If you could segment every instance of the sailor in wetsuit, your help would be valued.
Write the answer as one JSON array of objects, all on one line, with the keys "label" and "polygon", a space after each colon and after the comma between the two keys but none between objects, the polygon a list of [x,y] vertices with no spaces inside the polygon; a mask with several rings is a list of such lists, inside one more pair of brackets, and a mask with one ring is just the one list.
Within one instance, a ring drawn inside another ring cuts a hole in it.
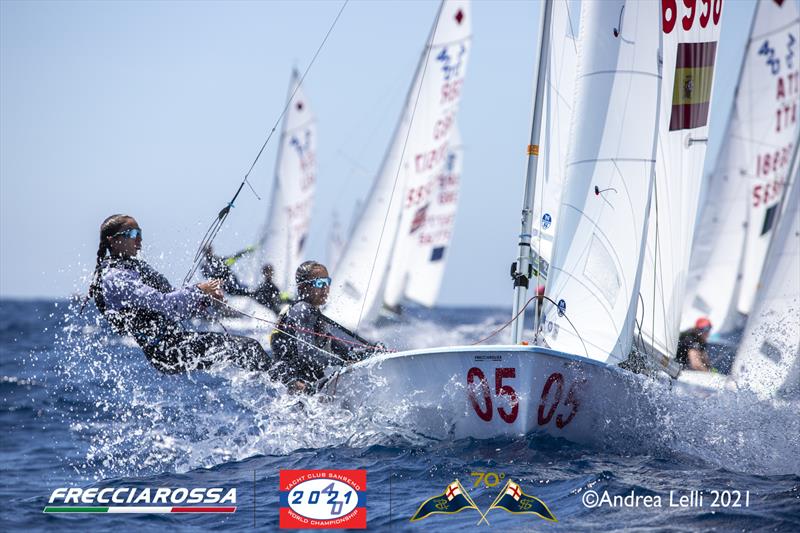
[{"label": "sailor in wetsuit", "polygon": [[376,352],[385,349],[382,345],[369,343],[322,314],[319,308],[327,301],[331,281],[325,266],[315,261],[306,261],[299,266],[295,275],[298,292],[298,301],[281,313],[278,324],[271,337],[271,345],[276,362],[273,375],[295,390],[314,393],[314,384],[324,377],[324,371],[328,366],[359,361]]},{"label": "sailor in wetsuit", "polygon": [[273,281],[274,270],[272,264],[265,264],[262,269],[263,280],[257,287],[251,291],[250,296],[262,305],[267,307],[277,314],[280,312],[284,304],[292,303],[287,294],[282,294],[280,290]]},{"label": "sailor in wetsuit", "polygon": [[681,364],[682,368],[697,371],[713,371],[712,366],[707,351],[707,342],[712,326],[711,321],[704,317],[696,319],[695,327],[680,334],[678,348],[676,356],[676,361]]},{"label": "sailor in wetsuit", "polygon": [[270,365],[270,357],[255,339],[212,332],[199,332],[185,330],[180,320],[204,313],[212,303],[212,299],[222,299],[221,280],[209,280],[196,285],[175,290],[164,276],[136,256],[141,247],[142,233],[135,218],[124,215],[112,215],[102,223],[95,271],[89,293],[104,316],[118,333],[131,335],[142,349],[150,362],[159,370],[166,373],[176,373],[189,370],[209,368],[214,363],[227,360],[247,369],[266,370]]},{"label": "sailor in wetsuit", "polygon": [[250,295],[249,291],[246,285],[240,281],[231,268],[238,260],[254,251],[254,247],[248,247],[228,257],[221,257],[214,254],[213,248],[210,243],[204,250],[204,260],[201,264],[201,273],[207,278],[212,279],[218,279],[222,281],[224,291],[233,295]]}]

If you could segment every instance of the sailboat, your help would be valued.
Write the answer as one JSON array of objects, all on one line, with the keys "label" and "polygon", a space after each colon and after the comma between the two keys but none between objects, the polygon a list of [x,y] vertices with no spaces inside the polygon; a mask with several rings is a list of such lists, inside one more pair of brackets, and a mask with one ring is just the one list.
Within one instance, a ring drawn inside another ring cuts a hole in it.
[{"label": "sailboat", "polygon": [[758,1],[755,11],[735,93],[733,106],[719,157],[710,178],[706,199],[693,247],[687,295],[681,321],[683,328],[688,330],[701,315],[710,318],[716,334],[726,335],[742,329],[745,316],[751,312],[758,289],[758,283],[777,217],[780,200],[786,187],[790,162],[798,147],[800,92],[798,77],[800,61],[800,21],[796,2]]},{"label": "sailboat", "polygon": [[[791,204],[784,201],[785,192],[796,174],[789,171],[797,161],[800,130],[796,111],[800,105],[800,61],[794,60],[793,54],[800,51],[800,14],[795,2],[760,1],[756,7],[722,150],[709,184],[706,203],[695,238],[689,283],[682,323],[687,330],[700,315],[709,317],[718,335],[729,335],[741,331],[756,302],[767,296],[774,302],[777,296],[768,294],[765,265],[768,249],[780,253],[788,241],[772,245],[774,229],[781,216],[781,209]],[[748,337],[758,326],[748,324],[733,366],[738,369],[730,379],[724,374],[683,370],[677,380],[678,388],[709,393],[726,388],[752,387],[766,395],[766,378],[750,380],[757,350]],[[781,357],[786,365],[795,360],[796,356]]]},{"label": "sailboat", "polygon": [[405,263],[392,261],[383,298],[384,305],[389,309],[399,309],[403,302],[409,301],[431,308],[436,302],[445,271],[446,259],[454,228],[463,166],[464,150],[457,127],[455,127],[442,168],[432,181],[430,194],[424,213],[424,219],[408,234],[411,240],[404,253],[401,247],[397,247],[392,255],[399,259],[400,254],[407,253]]},{"label": "sailboat", "polygon": [[764,398],[783,397],[800,394],[800,190],[798,160],[796,159],[791,187],[785,203],[786,209],[778,223],[777,231],[766,260],[760,290],[744,332],[743,338],[732,367],[730,378],[740,388],[748,388]]},{"label": "sailboat", "polygon": [[376,318],[384,303],[384,294],[389,294],[389,304],[398,302],[409,291],[413,294],[420,292],[432,293],[431,287],[422,287],[414,272],[421,261],[444,264],[444,246],[431,247],[433,240],[430,231],[438,225],[432,217],[437,205],[438,180],[451,157],[457,116],[471,45],[471,15],[469,1],[447,0],[441,4],[406,98],[402,114],[378,174],[334,273],[331,302],[324,312],[346,328],[357,330],[361,322]]},{"label": "sailboat", "polygon": [[317,135],[316,118],[300,83],[299,73],[295,69],[291,77],[288,94],[291,101],[283,121],[272,190],[270,206],[266,222],[258,240],[257,264],[255,268],[260,274],[260,267],[265,263],[273,264],[273,281],[285,292],[294,286],[294,273],[299,265],[305,258],[304,254],[312,212],[317,173]]},{"label": "sailboat", "polygon": [[542,266],[532,252],[533,209],[540,150],[548,150],[547,132],[541,143],[542,109],[549,71],[548,64],[559,51],[552,46],[554,32],[565,31],[566,27],[554,28],[553,20],[572,20],[568,2],[547,0],[543,5],[534,110],[517,258],[513,268],[514,290],[511,345],[445,347],[407,351],[375,357],[339,371],[327,382],[325,390],[352,408],[397,412],[411,403],[415,406],[419,431],[454,437],[487,437],[545,432],[574,440],[591,440],[611,406],[631,403],[640,393],[629,373],[618,366],[631,352],[656,160],[662,89],[662,9],[657,2],[584,2],[581,11],[572,119],[557,218],[541,326],[532,344],[524,340],[523,317],[535,268]]}]

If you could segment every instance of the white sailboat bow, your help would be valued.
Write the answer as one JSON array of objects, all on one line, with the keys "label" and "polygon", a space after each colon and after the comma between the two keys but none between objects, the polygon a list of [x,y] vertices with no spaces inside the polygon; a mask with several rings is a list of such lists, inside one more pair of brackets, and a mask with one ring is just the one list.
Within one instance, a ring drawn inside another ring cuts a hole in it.
[{"label": "white sailboat bow", "polygon": [[652,31],[660,26],[661,14],[657,2],[584,2],[581,21],[577,93],[568,163],[547,293],[557,304],[545,303],[542,322],[544,339],[549,347],[563,352],[582,355],[601,362],[616,363],[628,358],[632,343],[655,161],[661,86],[659,59],[661,31]]},{"label": "white sailboat bow", "polygon": [[288,95],[294,95],[284,118],[278,153],[269,214],[259,245],[259,261],[272,263],[274,270],[273,278],[282,290],[288,290],[294,282],[294,273],[304,258],[304,251],[312,212],[317,170],[316,154],[317,146],[317,136],[316,119],[300,84],[297,71],[292,74]]},{"label": "white sailboat bow", "polygon": [[721,2],[709,7],[704,17],[697,17],[688,25],[679,20],[684,15],[676,10],[665,11],[662,23],[663,38],[662,53],[662,90],[656,171],[640,290],[641,308],[638,313],[645,348],[664,363],[676,354],[691,249],[703,176],[716,56],[721,24]]},{"label": "white sailboat bow", "polygon": [[357,224],[346,246],[336,272],[332,302],[325,313],[345,326],[355,330],[362,321],[375,317],[384,301],[383,294],[393,290],[398,296],[403,294],[411,251],[415,246],[417,232],[425,221],[435,180],[446,163],[452,137],[471,45],[471,15],[469,2],[464,0],[445,0],[441,5],[433,28],[421,58],[393,139]]},{"label": "white sailboat bow", "polygon": [[706,202],[696,234],[690,269],[690,288],[684,306],[682,326],[687,329],[700,315],[709,317],[717,333],[728,333],[742,326],[741,315],[751,311],[781,197],[786,184],[790,161],[798,143],[798,111],[800,96],[797,79],[800,60],[800,21],[796,2],[761,1],[757,5],[723,146],[706,195]]}]

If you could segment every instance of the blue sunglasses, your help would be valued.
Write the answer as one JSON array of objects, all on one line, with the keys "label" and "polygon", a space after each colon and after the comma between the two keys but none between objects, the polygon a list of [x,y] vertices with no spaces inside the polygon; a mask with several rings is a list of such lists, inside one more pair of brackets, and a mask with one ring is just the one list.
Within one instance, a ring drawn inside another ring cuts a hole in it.
[{"label": "blue sunglasses", "polygon": [[329,277],[325,277],[323,278],[317,278],[310,280],[303,281],[301,284],[310,284],[314,287],[319,289],[331,286],[332,279]]},{"label": "blue sunglasses", "polygon": [[121,236],[131,239],[134,239],[138,237],[142,237],[142,233],[141,229],[137,228],[133,228],[131,229],[125,230],[117,233],[112,236],[116,237]]}]

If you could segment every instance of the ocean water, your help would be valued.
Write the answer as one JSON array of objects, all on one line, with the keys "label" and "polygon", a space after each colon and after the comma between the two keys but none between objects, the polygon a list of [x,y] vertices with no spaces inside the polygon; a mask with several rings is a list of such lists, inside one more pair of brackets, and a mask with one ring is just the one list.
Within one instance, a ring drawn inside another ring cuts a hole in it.
[{"label": "ocean water", "polygon": [[[0,446],[2,470],[0,527],[2,531],[73,530],[277,530],[280,504],[279,475],[281,469],[366,469],[368,529],[379,531],[474,530],[551,531],[800,531],[800,402],[765,403],[746,393],[728,393],[704,399],[678,397],[663,384],[642,379],[642,392],[648,403],[660,406],[656,416],[640,416],[633,405],[627,417],[609,423],[616,430],[593,445],[577,445],[554,437],[532,436],[513,439],[437,441],[419,433],[413,425],[392,424],[392,412],[373,420],[319,398],[290,396],[264,376],[231,367],[218,367],[207,373],[165,377],[152,369],[133,342],[112,335],[91,308],[78,317],[69,301],[0,301],[0,396],[2,400]],[[238,511],[231,514],[76,515],[42,513],[53,490],[60,487],[236,487]],[[469,343],[489,334],[509,318],[504,309],[437,309],[365,330],[366,335],[397,348]],[[413,524],[409,519],[425,499],[439,494],[457,478],[484,511],[507,479],[514,479],[526,493],[544,500],[559,522],[492,510],[481,525],[476,510],[433,516]],[[587,507],[586,495],[593,491],[597,496],[661,496],[662,507],[622,504]],[[703,506],[669,508],[670,491],[675,497],[702,490]],[[740,507],[711,507],[715,492],[740,491]],[[265,341],[267,331],[253,320],[232,326]],[[502,342],[504,332],[491,341]]]}]

